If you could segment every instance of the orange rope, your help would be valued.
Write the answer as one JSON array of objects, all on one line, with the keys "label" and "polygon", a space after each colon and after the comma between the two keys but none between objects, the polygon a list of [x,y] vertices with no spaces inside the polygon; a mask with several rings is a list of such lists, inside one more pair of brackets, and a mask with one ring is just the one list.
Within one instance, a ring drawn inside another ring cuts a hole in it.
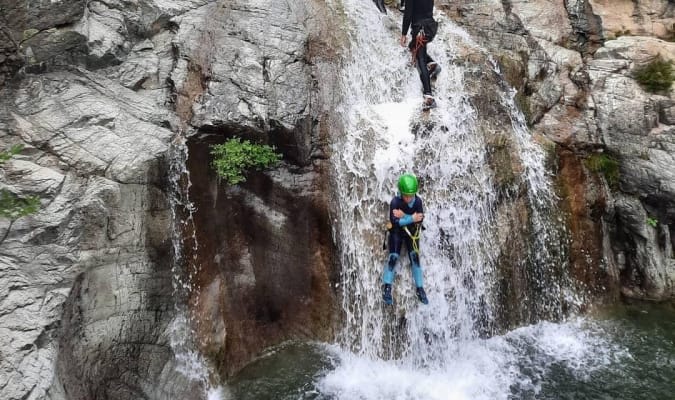
[{"label": "orange rope", "polygon": [[417,57],[417,53],[421,47],[425,45],[427,43],[427,39],[423,32],[421,30],[416,36],[414,48],[412,50],[412,62],[414,66],[416,63]]}]

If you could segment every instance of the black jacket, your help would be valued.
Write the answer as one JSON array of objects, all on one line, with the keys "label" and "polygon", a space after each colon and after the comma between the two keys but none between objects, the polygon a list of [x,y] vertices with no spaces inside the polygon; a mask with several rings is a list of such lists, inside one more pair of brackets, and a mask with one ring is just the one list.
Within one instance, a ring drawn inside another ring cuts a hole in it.
[{"label": "black jacket", "polygon": [[433,12],[434,0],[406,0],[405,4],[405,8],[402,26],[402,35],[407,35],[409,28],[413,25],[413,33],[415,33],[415,25],[426,19],[433,18]]},{"label": "black jacket", "polygon": [[[394,209],[401,209],[405,214],[410,215],[417,213],[424,213],[422,198],[415,196],[415,200],[411,208],[400,196],[394,196],[390,203],[389,215],[390,221],[392,224],[392,233],[399,233],[403,230],[399,223],[399,218],[396,218],[393,214]],[[411,223],[410,225],[415,225]]]}]

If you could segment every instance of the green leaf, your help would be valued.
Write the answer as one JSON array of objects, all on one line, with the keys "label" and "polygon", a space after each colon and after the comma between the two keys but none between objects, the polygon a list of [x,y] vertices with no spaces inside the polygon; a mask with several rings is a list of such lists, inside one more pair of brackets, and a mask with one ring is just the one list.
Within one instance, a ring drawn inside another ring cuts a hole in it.
[{"label": "green leaf", "polygon": [[653,93],[670,90],[672,84],[675,79],[675,75],[671,62],[665,60],[658,55],[656,59],[643,67],[636,70],[635,75],[635,79],[648,91]]},{"label": "green leaf", "polygon": [[593,154],[588,157],[585,162],[586,166],[590,171],[603,174],[610,188],[617,190],[619,186],[620,175],[619,170],[619,162],[612,157],[604,153],[600,153],[598,154]]},{"label": "green leaf", "polygon": [[15,220],[21,217],[29,215],[37,212],[40,206],[40,199],[36,196],[30,196],[26,198],[20,198],[14,194],[5,189],[5,190],[0,191],[0,218],[6,218],[11,220]]},{"label": "green leaf", "polygon": [[234,185],[246,181],[245,173],[250,170],[261,170],[275,166],[281,158],[280,154],[276,153],[274,148],[270,146],[254,144],[247,140],[241,141],[241,138],[232,138],[221,144],[211,146],[211,154],[213,157],[211,164],[219,176],[224,179],[227,184]]},{"label": "green leaf", "polygon": [[15,155],[20,153],[23,149],[23,145],[19,144],[17,144],[13,146],[8,150],[0,152],[0,165],[4,164],[4,163],[10,159]]}]

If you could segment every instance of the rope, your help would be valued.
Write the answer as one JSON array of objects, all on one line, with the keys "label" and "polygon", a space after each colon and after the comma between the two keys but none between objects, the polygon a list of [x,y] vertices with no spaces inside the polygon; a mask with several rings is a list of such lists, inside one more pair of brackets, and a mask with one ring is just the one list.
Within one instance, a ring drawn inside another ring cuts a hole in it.
[{"label": "rope", "polygon": [[412,50],[412,64],[415,65],[417,61],[417,53],[419,49],[426,45],[427,41],[427,39],[423,31],[420,31],[416,36],[415,40],[415,44]]},{"label": "rope", "polygon": [[416,228],[415,233],[414,235],[410,233],[407,226],[403,227],[403,229],[411,239],[412,241],[413,251],[417,253],[418,255],[420,254],[419,249],[419,241],[421,232],[420,231],[420,225],[416,223]]}]

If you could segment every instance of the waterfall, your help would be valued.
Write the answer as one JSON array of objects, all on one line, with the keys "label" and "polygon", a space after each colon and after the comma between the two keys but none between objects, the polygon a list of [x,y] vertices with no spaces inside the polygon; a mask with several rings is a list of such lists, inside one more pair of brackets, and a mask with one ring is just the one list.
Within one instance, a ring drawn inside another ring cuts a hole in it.
[{"label": "waterfall", "polygon": [[[554,360],[565,354],[553,354],[557,341],[575,343],[579,348],[590,349],[585,338],[572,328],[558,330],[554,323],[519,329],[493,338],[499,315],[497,260],[499,250],[492,239],[497,235],[495,178],[487,159],[485,137],[477,126],[478,113],[472,105],[464,81],[464,67],[455,61],[460,45],[491,57],[464,32],[437,10],[435,16],[440,24],[438,35],[429,46],[429,53],[443,68],[433,90],[439,106],[427,115],[421,113],[422,89],[416,70],[411,66],[408,50],[399,45],[401,14],[393,12],[383,16],[368,0],[343,0],[342,5],[351,43],[350,53],[341,78],[343,101],[338,111],[343,117],[343,130],[332,143],[338,208],[335,235],[341,246],[341,294],[345,322],[339,338],[343,366],[322,380],[322,390],[340,398],[389,399],[449,398],[454,393],[460,398],[508,399],[510,387],[536,387],[536,382],[519,381],[519,346],[526,342]],[[564,302],[574,303],[576,297],[562,261],[566,235],[556,228],[555,199],[544,161],[546,153],[533,139],[513,101],[513,92],[505,85],[499,98],[511,121],[510,139],[523,166],[522,179],[526,187],[531,239],[521,267],[527,269],[527,323],[535,323],[543,316],[562,318]],[[396,181],[402,172],[414,172],[421,180],[420,194],[425,204],[425,229],[421,243],[421,261],[430,305],[420,305],[415,296],[409,261],[402,252],[394,288],[395,306],[384,306],[381,297],[381,278],[388,251],[382,249],[389,202],[396,191]]]},{"label": "waterfall", "polygon": [[545,171],[545,155],[541,145],[535,143],[527,128],[523,115],[518,111],[514,101],[515,91],[510,89],[504,91],[500,97],[502,102],[509,111],[515,140],[514,143],[523,162],[524,170],[523,175],[527,190],[527,196],[530,206],[530,222],[533,241],[528,256],[528,268],[531,272],[530,287],[532,304],[528,305],[530,322],[535,322],[537,316],[545,315],[555,318],[561,318],[565,309],[576,308],[584,302],[583,291],[573,289],[580,282],[574,282],[567,273],[566,252],[569,242],[568,234],[562,230],[563,222],[553,201],[555,197],[550,180]]},{"label": "waterfall", "polygon": [[[416,72],[411,66],[407,49],[399,46],[400,17],[382,15],[355,1],[346,1],[345,10],[350,20],[353,61],[344,70],[344,97],[345,133],[335,145],[336,167],[339,192],[343,273],[343,305],[347,318],[343,339],[360,353],[387,357],[400,356],[413,358],[415,363],[443,362],[438,347],[451,344],[450,338],[472,338],[477,336],[480,326],[490,325],[494,317],[492,271],[496,249],[488,245],[493,234],[495,192],[490,169],[486,161],[484,137],[475,129],[476,114],[464,89],[462,68],[450,62],[453,51],[449,35],[462,33],[439,14],[442,29],[429,47],[430,55],[443,66],[442,75],[435,84],[435,96],[440,106],[427,116],[421,114],[421,85]],[[397,304],[395,311],[381,305],[380,280],[387,251],[381,251],[389,201],[394,194],[398,176],[405,171],[414,172],[422,182],[420,194],[425,202],[425,218],[421,255],[430,306],[418,307],[406,257],[401,258],[394,294]],[[410,343],[404,346],[396,343],[402,336]],[[433,340],[435,344],[433,352],[426,343]]]},{"label": "waterfall", "polygon": [[[194,279],[199,271],[196,256],[199,248],[193,219],[194,205],[189,199],[190,179],[190,174],[187,168],[188,149],[183,135],[179,133],[173,139],[169,153],[170,207],[172,211],[172,242],[173,254],[172,279],[175,314],[174,320],[169,327],[169,334],[170,344],[175,356],[175,369],[189,380],[198,382],[205,391],[203,398],[210,400],[219,400],[229,398],[229,394],[224,386],[212,385],[212,380],[217,374],[213,373],[205,358],[200,354],[194,341],[195,337],[193,316],[188,308],[188,300],[194,284]],[[190,248],[192,257],[186,255],[183,249]]]}]

